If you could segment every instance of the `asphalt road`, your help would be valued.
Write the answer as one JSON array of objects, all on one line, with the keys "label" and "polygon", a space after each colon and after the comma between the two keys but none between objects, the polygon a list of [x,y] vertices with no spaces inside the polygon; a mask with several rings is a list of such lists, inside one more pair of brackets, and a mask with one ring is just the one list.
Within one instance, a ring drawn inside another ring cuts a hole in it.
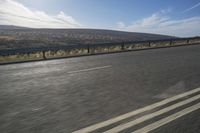
[{"label": "asphalt road", "polygon": [[[75,131],[80,131],[84,128],[127,113],[163,100],[195,89],[200,87],[200,45],[188,46],[138,51],[110,54],[81,57],[46,61],[24,63],[20,64],[4,65],[0,66],[0,133],[69,133]],[[199,107],[200,98],[193,99],[200,94],[200,90],[196,92],[153,109],[143,112],[139,114],[96,130],[93,132],[102,132],[107,131],[121,125],[128,123],[140,118],[157,111],[166,109],[170,106],[176,105],[180,102],[185,103],[181,106],[178,106],[172,110],[140,123],[134,126],[131,126],[120,132],[132,132],[138,130],[165,118],[178,112],[182,114],[186,111]],[[151,131],[154,133],[195,133],[200,132],[200,108],[193,111]],[[188,99],[193,100],[187,103]]]}]

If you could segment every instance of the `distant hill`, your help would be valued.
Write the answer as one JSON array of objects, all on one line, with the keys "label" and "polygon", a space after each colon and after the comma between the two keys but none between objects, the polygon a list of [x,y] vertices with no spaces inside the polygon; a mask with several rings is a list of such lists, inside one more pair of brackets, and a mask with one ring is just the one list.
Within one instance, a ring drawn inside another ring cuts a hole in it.
[{"label": "distant hill", "polygon": [[5,29],[29,29],[25,27],[16,26],[12,25],[0,25],[0,30]]},{"label": "distant hill", "polygon": [[142,33],[128,32],[116,31],[110,30],[88,29],[37,29],[21,27],[0,25],[0,49],[5,49],[20,48],[31,47],[52,46],[63,46],[67,45],[80,44],[80,45],[85,44],[109,43],[119,42],[136,41],[155,40],[166,39],[175,38],[175,37],[163,35],[155,34]]}]

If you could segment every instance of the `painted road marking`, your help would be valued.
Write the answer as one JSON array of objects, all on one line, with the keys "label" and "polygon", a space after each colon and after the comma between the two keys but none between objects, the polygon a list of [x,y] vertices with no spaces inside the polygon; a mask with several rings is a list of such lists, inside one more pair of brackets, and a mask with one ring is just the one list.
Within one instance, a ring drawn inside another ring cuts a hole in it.
[{"label": "painted road marking", "polygon": [[183,93],[172,97],[161,101],[147,106],[136,110],[119,116],[102,122],[95,124],[90,126],[73,132],[74,133],[88,133],[104,127],[108,126],[112,124],[128,118],[134,116],[143,112],[151,110],[158,107],[162,106],[166,104],[174,101],[179,99],[190,95],[196,93],[200,91],[200,88],[196,88],[198,89],[194,89],[190,91],[186,92]]},{"label": "painted road marking", "polygon": [[158,121],[151,124],[140,129],[133,132],[131,133],[147,133],[160,127],[179,118],[190,113],[199,109],[200,109],[200,103],[196,104],[183,110],[169,116]]},{"label": "painted road marking", "polygon": [[145,121],[153,118],[168,112],[182,106],[190,103],[194,101],[199,99],[200,98],[200,94],[198,95],[188,99],[175,104],[160,110],[150,114],[148,114],[144,116],[129,122],[128,123],[122,124],[104,132],[105,133],[117,133],[124,130],[134,126]]},{"label": "painted road marking", "polygon": [[73,71],[67,72],[69,74],[77,73],[84,72],[92,71],[97,70],[108,68],[112,67],[109,65],[107,66],[97,67],[85,69]]}]

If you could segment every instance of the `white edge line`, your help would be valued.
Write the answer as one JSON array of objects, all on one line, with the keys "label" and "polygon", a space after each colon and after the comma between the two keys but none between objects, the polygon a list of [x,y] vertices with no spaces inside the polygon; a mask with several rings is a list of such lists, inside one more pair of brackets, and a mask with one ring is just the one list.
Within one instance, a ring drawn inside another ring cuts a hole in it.
[{"label": "white edge line", "polygon": [[97,67],[85,69],[73,71],[66,72],[69,74],[77,73],[90,71],[103,69],[111,67],[111,65],[106,66],[98,67]]},{"label": "white edge line", "polygon": [[136,110],[122,115],[116,117],[99,123],[92,125],[76,131],[72,132],[73,133],[86,133],[91,132],[100,128],[103,128],[104,127],[112,124],[125,119],[133,116],[138,114],[155,108],[166,104],[176,100],[192,94],[197,92],[200,91],[200,88],[195,88],[197,89],[194,89],[190,91],[177,95],[167,99],[161,101],[147,106]]},{"label": "white edge line", "polygon": [[169,116],[158,121],[148,125],[149,126],[146,126],[131,133],[147,133],[160,127],[177,119],[194,111],[200,109],[200,103],[199,103],[197,104],[196,104],[183,110]]}]

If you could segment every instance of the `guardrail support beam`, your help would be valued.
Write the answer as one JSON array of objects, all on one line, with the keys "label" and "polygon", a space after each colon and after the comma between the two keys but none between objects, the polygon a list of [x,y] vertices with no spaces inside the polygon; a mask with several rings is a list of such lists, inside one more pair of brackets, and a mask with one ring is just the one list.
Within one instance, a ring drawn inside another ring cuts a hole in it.
[{"label": "guardrail support beam", "polygon": [[89,55],[90,51],[90,45],[88,45],[87,48],[87,52]]},{"label": "guardrail support beam", "polygon": [[45,51],[42,51],[43,59],[46,59]]},{"label": "guardrail support beam", "polygon": [[122,42],[121,49],[122,50],[124,50],[124,46],[125,46],[124,42]]}]

